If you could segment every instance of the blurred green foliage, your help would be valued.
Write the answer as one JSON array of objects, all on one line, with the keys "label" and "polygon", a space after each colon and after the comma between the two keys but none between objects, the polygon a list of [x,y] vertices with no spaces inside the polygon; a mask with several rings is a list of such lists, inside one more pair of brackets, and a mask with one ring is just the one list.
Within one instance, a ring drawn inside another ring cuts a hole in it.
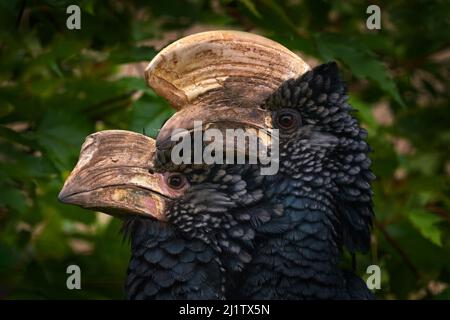
[{"label": "blurred green foliage", "polygon": [[[358,116],[369,132],[374,170],[378,178],[374,184],[376,220],[373,235],[372,251],[367,255],[358,255],[358,270],[364,277],[367,265],[378,264],[382,270],[382,288],[375,293],[382,298],[450,298],[450,184],[450,126],[449,91],[450,57],[450,1],[372,1],[381,7],[382,30],[368,30],[365,26],[367,1],[292,0],[288,1],[262,0],[121,1],[1,0],[0,8],[0,298],[122,298],[122,287],[129,256],[128,244],[121,241],[120,223],[81,209],[57,203],[57,195],[65,179],[76,162],[81,145],[87,134],[104,129],[127,129],[155,136],[162,122],[172,114],[169,106],[145,86],[142,72],[145,65],[163,45],[191,32],[222,28],[243,30],[259,33],[278,41],[315,64],[333,59],[339,62],[349,86],[352,104],[359,110]],[[82,290],[66,290],[66,267],[77,263],[82,269]],[[67,30],[66,7],[75,2],[81,7],[81,30]]]}]

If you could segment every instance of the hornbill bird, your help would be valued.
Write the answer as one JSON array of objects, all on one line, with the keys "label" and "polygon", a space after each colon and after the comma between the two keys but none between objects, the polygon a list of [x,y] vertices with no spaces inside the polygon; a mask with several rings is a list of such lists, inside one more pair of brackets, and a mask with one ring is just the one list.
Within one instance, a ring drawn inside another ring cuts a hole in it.
[{"label": "hornbill bird", "polygon": [[279,171],[276,175],[264,177],[264,198],[281,206],[284,214],[272,216],[271,221],[257,228],[252,260],[243,272],[239,290],[241,297],[262,298],[311,298],[366,299],[372,297],[364,282],[351,272],[338,269],[338,265],[344,245],[353,256],[356,251],[366,251],[370,244],[370,232],[373,215],[370,182],[375,178],[370,170],[369,147],[365,140],[367,134],[352,115],[352,107],[348,104],[345,85],[334,62],[320,65],[312,69],[300,58],[278,44],[256,36],[243,33],[222,31],[195,35],[180,40],[160,53],[149,66],[146,74],[149,85],[178,109],[162,128],[156,140],[158,163],[170,164],[171,147],[174,143],[170,138],[175,129],[194,130],[194,120],[202,120],[203,128],[208,128],[239,127],[263,137],[260,133],[278,129],[279,155]]},{"label": "hornbill bird", "polygon": [[[164,125],[156,139],[156,149],[150,139],[136,134],[130,139],[121,131],[122,138],[111,139],[109,147],[102,149],[99,142],[96,147],[107,161],[98,161],[83,147],[79,162],[64,186],[60,196],[63,201],[121,216],[128,214],[123,227],[132,239],[132,255],[126,289],[129,298],[232,298],[279,299],[368,299],[372,297],[363,281],[349,271],[341,270],[338,266],[344,245],[352,254],[369,246],[372,215],[370,182],[374,177],[370,171],[369,148],[364,140],[366,133],[352,116],[343,84],[335,63],[325,64],[312,69],[300,58],[282,46],[265,38],[247,33],[228,31],[213,31],[186,37],[167,47],[153,59],[146,71],[147,83],[178,110]],[[267,133],[279,129],[279,171],[273,175],[262,176],[257,165],[226,165],[176,166],[171,161],[170,156],[174,142],[170,140],[174,129],[184,128],[192,133],[195,120],[203,120],[203,129],[214,128],[224,131],[228,128],[241,128],[267,142]],[[133,140],[145,141],[146,148],[138,147],[137,159],[146,158],[145,165],[130,165],[129,161],[135,157],[137,144]],[[109,169],[108,179],[101,181]],[[122,148],[114,149],[118,143]]]},{"label": "hornbill bird", "polygon": [[89,135],[82,147],[78,163],[66,181],[58,197],[61,201],[106,213],[123,219],[123,230],[131,239],[131,256],[125,288],[127,299],[224,299],[235,273],[242,271],[251,258],[252,241],[255,235],[255,227],[268,221],[273,214],[270,207],[252,212],[247,209],[264,203],[261,178],[256,165],[221,165],[184,167],[183,171],[168,170],[156,172],[152,157],[155,151],[154,140],[141,134],[119,130],[106,130]]}]

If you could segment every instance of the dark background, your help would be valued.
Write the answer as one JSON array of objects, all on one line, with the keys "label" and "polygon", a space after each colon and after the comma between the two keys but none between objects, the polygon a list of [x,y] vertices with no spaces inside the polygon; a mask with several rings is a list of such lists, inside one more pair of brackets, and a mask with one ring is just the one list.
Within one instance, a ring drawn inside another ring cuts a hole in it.
[{"label": "dark background", "polygon": [[[450,158],[449,94],[450,50],[450,1],[370,1],[266,0],[118,1],[67,1],[61,0],[31,1],[1,0],[0,5],[0,299],[37,298],[89,299],[122,298],[122,287],[129,256],[128,244],[120,239],[120,223],[105,216],[58,203],[57,196],[65,178],[76,163],[81,144],[88,134],[102,129],[126,129],[154,136],[162,123],[172,112],[167,104],[146,87],[143,77],[144,67],[162,47],[183,36],[200,31],[219,29],[237,29],[261,34],[281,43],[301,56],[312,66],[331,60],[338,61],[348,85],[353,106],[359,110],[357,115],[369,133],[374,170],[378,178],[374,184],[376,218],[370,254],[358,256],[358,271],[366,279],[366,266],[377,263],[382,269],[381,290],[376,291],[377,297],[393,299],[450,299],[450,263]],[[82,274],[82,290],[67,290],[66,285],[66,267],[71,264],[79,264]],[[381,7],[382,30],[366,29],[366,9],[372,3]],[[81,6],[81,30],[68,30],[66,9],[71,3]],[[347,254],[342,263],[349,263]]]}]

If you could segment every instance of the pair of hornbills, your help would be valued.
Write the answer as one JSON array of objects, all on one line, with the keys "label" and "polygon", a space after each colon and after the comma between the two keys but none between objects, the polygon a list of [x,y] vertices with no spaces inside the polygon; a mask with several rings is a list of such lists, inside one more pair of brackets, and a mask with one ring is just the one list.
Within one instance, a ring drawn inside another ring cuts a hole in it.
[{"label": "pair of hornbills", "polygon": [[[311,69],[301,58],[276,42],[254,34],[232,31],[213,31],[188,36],[169,45],[154,58],[145,71],[147,83],[158,94],[166,99],[177,111],[162,127],[155,141],[144,135],[121,130],[101,131],[88,136],[82,147],[79,161],[67,180],[59,196],[63,202],[107,213],[122,219],[124,232],[131,240],[131,256],[125,288],[127,299],[369,299],[374,298],[365,283],[351,270],[344,270],[339,267],[344,248],[352,254],[368,250],[373,216],[371,182],[375,178],[370,169],[369,147],[365,140],[366,134],[352,114],[345,87],[335,62],[323,64]],[[273,175],[261,175],[261,163],[229,164],[175,164],[170,156],[174,143],[171,138],[175,129],[184,129],[192,135],[195,120],[202,120],[202,130],[214,128],[223,132],[228,128],[239,128],[269,143],[266,134],[278,128],[279,170]]]}]

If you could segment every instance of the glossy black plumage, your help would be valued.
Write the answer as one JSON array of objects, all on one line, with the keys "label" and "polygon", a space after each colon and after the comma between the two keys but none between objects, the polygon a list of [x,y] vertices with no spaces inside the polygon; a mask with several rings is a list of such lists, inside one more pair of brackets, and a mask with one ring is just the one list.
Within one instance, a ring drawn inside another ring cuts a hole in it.
[{"label": "glossy black plumage", "polygon": [[[237,273],[241,272],[252,258],[253,242],[256,226],[269,219],[272,214],[270,209],[252,211],[247,209],[254,208],[257,203],[265,207],[262,189],[262,179],[258,178],[259,167],[252,165],[233,166],[227,165],[218,165],[199,169],[185,168],[182,170],[189,178],[191,185],[183,196],[171,202],[167,214],[168,222],[161,222],[146,218],[134,217],[124,222],[124,231],[131,240],[132,255],[128,270],[128,276],[125,288],[127,297],[131,299],[225,299],[229,288],[234,287]],[[251,185],[244,179],[251,181]]]},{"label": "glossy black plumage", "polygon": [[288,108],[297,111],[301,119],[301,125],[294,131],[280,132],[280,170],[275,176],[261,176],[257,165],[211,165],[195,169],[184,166],[176,168],[164,153],[158,154],[160,170],[180,171],[187,176],[191,184],[185,195],[173,203],[168,210],[168,224],[139,218],[130,221],[128,226],[132,239],[132,255],[126,289],[129,298],[264,299],[371,299],[372,295],[363,281],[350,271],[340,269],[339,264],[344,246],[352,253],[367,250],[370,244],[370,232],[373,215],[370,182],[374,177],[370,170],[369,147],[365,141],[366,133],[358,124],[347,101],[346,89],[334,62],[316,67],[299,78],[286,81],[263,105],[275,118],[280,111]]},{"label": "glossy black plumage", "polygon": [[241,291],[241,297],[263,299],[369,299],[373,297],[363,281],[351,272],[339,269],[339,261],[344,245],[351,252],[367,250],[370,244],[370,230],[373,216],[370,183],[374,177],[370,170],[369,147],[365,141],[366,133],[351,114],[352,108],[347,102],[346,90],[335,63],[329,63],[317,67],[296,80],[290,80],[283,84],[275,94],[269,98],[265,105],[276,116],[279,111],[288,108],[296,110],[300,115],[302,124],[296,131],[287,133],[280,130],[280,171],[273,181],[266,195],[280,202],[284,210],[282,216],[275,217],[266,225],[256,230],[254,258],[245,271],[243,278],[247,279]]},{"label": "glossy black plumage", "polygon": [[125,287],[127,299],[223,299],[224,285],[220,263],[217,259],[213,249],[200,240],[194,239],[187,240],[181,237],[177,237],[173,227],[153,220],[141,218],[133,218],[125,222],[125,232],[129,233],[131,238],[132,255],[128,269],[128,275]]}]

